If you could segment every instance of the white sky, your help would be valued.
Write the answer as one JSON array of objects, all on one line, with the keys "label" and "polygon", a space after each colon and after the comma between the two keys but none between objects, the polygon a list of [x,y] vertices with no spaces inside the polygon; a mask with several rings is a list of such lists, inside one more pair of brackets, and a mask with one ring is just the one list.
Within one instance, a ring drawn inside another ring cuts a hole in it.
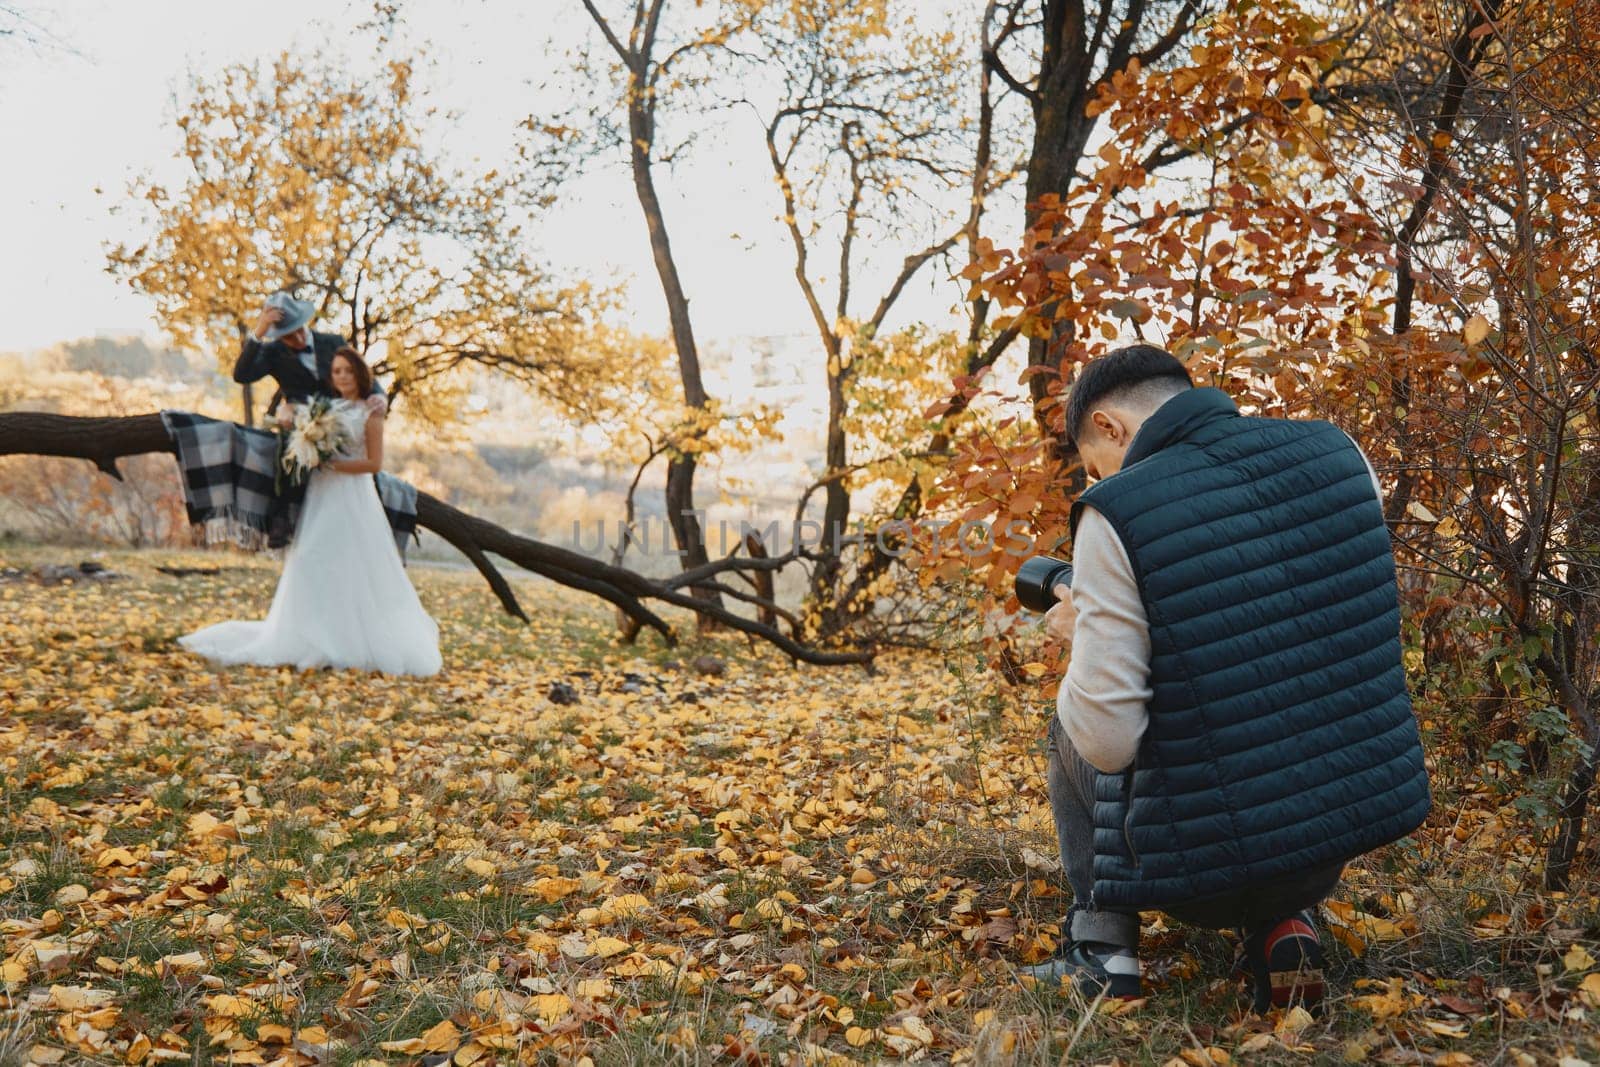
[{"label": "white sky", "polygon": [[[135,174],[179,181],[185,165],[176,158],[175,103],[191,75],[210,75],[228,64],[273,56],[285,48],[345,47],[358,56],[370,55],[370,41],[351,32],[371,11],[366,0],[18,0],[77,54],[0,44],[0,283],[0,352],[26,350],[85,335],[157,331],[149,302],[104,273],[106,245],[142,236],[134,216],[114,213]],[[775,220],[776,196],[760,143],[718,140],[675,171],[659,173],[668,223],[701,338],[807,332],[812,327],[792,278],[790,245]],[[492,164],[512,142],[514,124],[551,99],[537,84],[558,71],[567,45],[594,30],[576,0],[413,0],[407,7],[408,39],[427,42],[434,65],[424,76],[430,101],[463,116],[444,142],[462,164],[470,153]],[[629,277],[635,328],[664,332],[665,313],[630,179],[616,168],[587,178],[548,218],[539,242],[551,265],[592,277]],[[902,297],[900,318],[944,318],[952,292],[931,269]]]}]

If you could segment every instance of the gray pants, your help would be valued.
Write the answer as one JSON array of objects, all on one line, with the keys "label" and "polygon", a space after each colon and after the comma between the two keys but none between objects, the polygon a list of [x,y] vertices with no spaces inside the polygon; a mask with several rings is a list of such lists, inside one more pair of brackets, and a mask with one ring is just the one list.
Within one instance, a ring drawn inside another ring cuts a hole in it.
[{"label": "gray pants", "polygon": [[[1137,949],[1140,926],[1137,915],[1094,910],[1091,901],[1093,882],[1095,768],[1076,752],[1055,714],[1050,714],[1048,788],[1063,868],[1075,898],[1068,919],[1068,937]],[[1248,932],[1257,927],[1269,925],[1319,903],[1336,886],[1343,869],[1342,862],[1241,891],[1165,909],[1168,914],[1181,921],[1208,928],[1241,928]]]},{"label": "gray pants", "polygon": [[1066,922],[1069,940],[1088,940],[1137,950],[1139,935],[1138,916],[1095,910],[1090,906],[1093,883],[1095,769],[1076,752],[1055,714],[1051,714],[1048,732],[1048,789],[1061,859],[1074,899]]}]

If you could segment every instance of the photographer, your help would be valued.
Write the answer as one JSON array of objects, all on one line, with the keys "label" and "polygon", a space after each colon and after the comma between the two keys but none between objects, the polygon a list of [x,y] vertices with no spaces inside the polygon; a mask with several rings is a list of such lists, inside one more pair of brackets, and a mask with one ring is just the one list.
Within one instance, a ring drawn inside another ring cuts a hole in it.
[{"label": "photographer", "polygon": [[1195,387],[1182,363],[1159,348],[1137,344],[1085,364],[1070,393],[1065,426],[1093,482],[1072,506],[1072,585],[1058,584],[1046,625],[1073,649],[1050,728],[1049,792],[1065,871],[1075,896],[1058,956],[1022,972],[1052,983],[1066,977],[1089,995],[1140,996],[1139,910],[1154,909],[1203,927],[1241,929],[1245,939],[1236,975],[1250,981],[1257,1010],[1322,997],[1322,954],[1312,910],[1336,885],[1346,861],[1413,831],[1430,808],[1428,785],[1402,664],[1394,562],[1374,475],[1354,441],[1328,422],[1244,417],[1220,389]]}]

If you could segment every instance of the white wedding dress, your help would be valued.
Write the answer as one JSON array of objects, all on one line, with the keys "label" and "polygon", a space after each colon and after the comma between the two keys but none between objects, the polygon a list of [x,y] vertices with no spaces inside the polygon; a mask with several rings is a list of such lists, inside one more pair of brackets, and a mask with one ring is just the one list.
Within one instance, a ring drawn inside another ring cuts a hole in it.
[{"label": "white wedding dress", "polygon": [[[224,621],[179,638],[181,646],[223,664],[351,668],[429,677],[441,669],[437,624],[423,608],[406,573],[371,474],[347,474],[329,470],[312,472],[270,611],[264,621]],[[356,445],[340,455],[345,458],[365,458],[366,405],[339,400],[334,407]]]}]

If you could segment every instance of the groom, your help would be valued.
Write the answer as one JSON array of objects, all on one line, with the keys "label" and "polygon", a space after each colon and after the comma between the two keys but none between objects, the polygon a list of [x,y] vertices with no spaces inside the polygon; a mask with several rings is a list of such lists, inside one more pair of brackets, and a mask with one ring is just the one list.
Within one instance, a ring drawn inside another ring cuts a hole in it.
[{"label": "groom", "polygon": [[[269,419],[281,404],[305,404],[315,396],[336,397],[330,378],[333,355],[347,341],[339,335],[312,331],[311,325],[316,309],[310,301],[297,299],[284,290],[269,295],[252,331],[245,338],[233,372],[234,381],[243,385],[271,376],[279,386],[266,411]],[[302,500],[306,487],[285,482],[273,497],[268,516],[268,547],[280,548],[288,543],[292,530],[289,514]],[[374,412],[386,411],[387,401],[377,385],[367,403]],[[280,437],[277,462],[281,462],[283,441]],[[288,413],[286,408],[278,421],[283,424]]]}]

